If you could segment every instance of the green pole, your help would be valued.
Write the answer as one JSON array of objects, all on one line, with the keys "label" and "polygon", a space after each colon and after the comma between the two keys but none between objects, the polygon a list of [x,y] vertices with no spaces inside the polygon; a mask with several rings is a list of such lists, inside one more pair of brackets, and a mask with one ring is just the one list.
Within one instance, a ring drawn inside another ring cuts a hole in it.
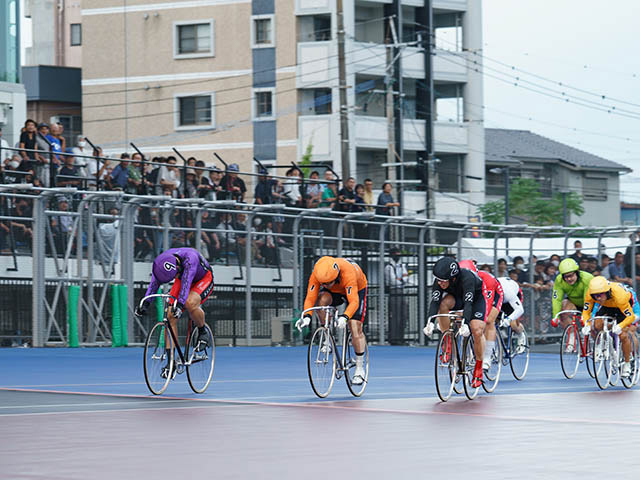
[{"label": "green pole", "polygon": [[119,290],[118,285],[111,285],[112,307],[112,347],[118,347],[122,345],[122,335],[121,314],[119,298]]},{"label": "green pole", "polygon": [[78,326],[77,322],[78,318],[78,304],[80,291],[80,287],[77,285],[69,285],[67,310],[68,344],[71,347],[79,347],[78,330]]},{"label": "green pole", "polygon": [[119,287],[120,312],[121,328],[121,346],[128,346],[128,304],[127,285],[121,284]]}]

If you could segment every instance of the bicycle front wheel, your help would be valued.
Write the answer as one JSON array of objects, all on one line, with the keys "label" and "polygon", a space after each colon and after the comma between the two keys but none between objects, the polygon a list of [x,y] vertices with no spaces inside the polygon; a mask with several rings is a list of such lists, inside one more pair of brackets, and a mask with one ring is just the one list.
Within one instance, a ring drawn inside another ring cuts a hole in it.
[{"label": "bicycle front wheel", "polygon": [[146,384],[151,392],[156,395],[162,394],[166,389],[170,381],[173,374],[174,364],[173,360],[174,352],[172,348],[169,348],[170,343],[167,337],[170,337],[170,333],[167,327],[164,323],[156,323],[148,334],[145,343],[143,361],[143,366]]},{"label": "bicycle front wheel", "polygon": [[614,345],[614,340],[613,336],[609,336],[610,349],[611,355],[611,375],[608,383],[612,386],[616,386],[621,377],[621,369],[624,358],[619,337],[615,341],[617,342],[617,346]]},{"label": "bicycle front wheel", "polygon": [[364,393],[368,382],[369,366],[369,357],[368,346],[365,339],[364,353],[362,357],[362,365],[364,376],[358,375],[359,378],[355,378],[355,374],[357,365],[357,356],[352,344],[352,335],[350,332],[346,340],[346,353],[344,361],[345,373],[345,378],[348,388],[352,395],[359,397]]},{"label": "bicycle front wheel", "polygon": [[309,344],[307,363],[309,380],[314,393],[321,398],[327,397],[332,389],[335,378],[336,366],[336,345],[327,327],[318,327],[314,333]]},{"label": "bicycle front wheel", "polygon": [[607,332],[601,331],[596,337],[594,344],[593,360],[595,380],[600,389],[604,390],[608,387],[611,374],[611,353],[609,349],[609,344]]},{"label": "bicycle front wheel", "polygon": [[576,325],[570,323],[564,330],[560,345],[560,356],[562,369],[564,376],[568,379],[574,378],[578,369],[580,358],[580,350],[578,330]]},{"label": "bicycle front wheel", "polygon": [[[499,338],[496,337],[494,346],[491,352],[489,352],[490,356],[490,361],[489,368],[484,373],[484,380],[482,386],[487,393],[492,393],[498,385],[501,373],[503,354],[502,343]],[[496,335],[500,335],[499,331]]]},{"label": "bicycle front wheel", "polygon": [[[510,355],[509,360],[512,373],[517,380],[523,380],[528,370],[530,351],[529,340],[526,332],[523,328],[522,334],[514,334],[511,330],[510,335],[510,347],[509,345]],[[522,335],[519,338],[518,335]]]},{"label": "bicycle front wheel", "polygon": [[437,394],[441,401],[446,402],[451,396],[453,392],[457,375],[457,343],[453,332],[448,330],[440,338],[436,352],[435,363],[435,381]]},{"label": "bicycle front wheel", "polygon": [[205,323],[206,336],[203,338],[199,337],[199,328],[193,328],[190,333],[185,352],[187,377],[190,386],[195,393],[204,393],[210,384],[213,374],[215,363],[215,340],[211,328]]},{"label": "bicycle front wheel", "polygon": [[473,400],[477,395],[480,387],[474,388],[472,385],[473,381],[473,377],[476,361],[476,357],[474,349],[474,343],[473,338],[470,336],[464,340],[463,357],[463,377],[464,383],[463,383],[465,394],[469,400]]},{"label": "bicycle front wheel", "polygon": [[590,334],[585,337],[584,343],[585,341],[585,348],[586,362],[588,373],[591,378],[595,378],[593,359],[594,339]]}]

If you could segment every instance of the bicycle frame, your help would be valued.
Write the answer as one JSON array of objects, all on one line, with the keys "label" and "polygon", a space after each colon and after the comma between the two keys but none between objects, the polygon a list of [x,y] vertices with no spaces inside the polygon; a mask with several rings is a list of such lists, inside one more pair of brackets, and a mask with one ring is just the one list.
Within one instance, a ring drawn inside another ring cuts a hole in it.
[{"label": "bicycle frame", "polygon": [[[316,306],[302,311],[301,318],[307,313],[314,313],[324,312],[324,319],[320,321],[323,327],[328,329],[329,334],[332,338],[334,345],[336,342],[335,330],[337,329],[337,323],[338,311],[336,307],[332,306]],[[344,339],[343,337],[342,348],[337,351],[338,355],[337,354],[338,365],[335,372],[344,372],[348,370],[348,366],[345,366],[346,350],[348,348],[346,330],[349,326],[345,326],[343,333]]]},{"label": "bicycle frame", "polygon": [[[164,306],[163,318],[162,322],[170,333],[171,339],[179,357],[178,365],[187,366],[191,365],[193,363],[187,360],[186,360],[176,335],[171,327],[168,317],[168,308],[176,303],[178,299],[168,294],[152,294],[144,297],[140,302],[140,307],[142,307],[143,303],[152,298],[162,298]],[[187,334],[186,338],[188,339],[192,329],[193,321],[189,318]]]},{"label": "bicycle frame", "polygon": [[[460,331],[463,325],[466,325],[466,320],[461,316],[463,311],[453,311],[447,314],[437,314],[432,316],[427,319],[427,322],[435,321],[439,318],[449,318],[451,321],[448,330],[442,331],[440,330],[439,323],[436,324],[443,335],[447,331],[451,331],[453,334],[457,342],[461,336]],[[456,348],[456,361],[458,368],[457,376],[460,376],[464,370],[462,360],[462,348]]]},{"label": "bicycle frame", "polygon": [[588,350],[588,342],[589,340],[587,336],[582,335],[580,325],[579,327],[578,320],[580,320],[581,325],[581,312],[577,310],[562,310],[553,318],[557,318],[561,315],[566,314],[571,314],[572,318],[570,325],[574,328],[574,332],[577,333],[579,339],[581,340],[578,342],[580,346],[580,362],[583,362],[585,358],[589,357],[590,354]]}]

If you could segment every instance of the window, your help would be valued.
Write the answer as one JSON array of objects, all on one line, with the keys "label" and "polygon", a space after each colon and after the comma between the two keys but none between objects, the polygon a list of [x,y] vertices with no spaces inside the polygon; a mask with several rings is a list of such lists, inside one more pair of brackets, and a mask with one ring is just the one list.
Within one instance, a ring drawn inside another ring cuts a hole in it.
[{"label": "window", "polygon": [[82,43],[82,33],[81,24],[71,24],[70,27],[70,45],[73,46],[80,46]]},{"label": "window", "polygon": [[214,43],[213,20],[210,20],[205,23],[201,23],[181,22],[175,23],[175,34],[174,43],[175,47],[174,58],[188,58],[209,57],[214,55]]},{"label": "window", "polygon": [[313,25],[315,41],[327,41],[331,40],[331,16],[322,16],[318,15],[313,17]]},{"label": "window", "polygon": [[252,47],[255,48],[274,47],[274,15],[260,15],[258,16],[252,16],[252,22],[251,26],[252,30]]},{"label": "window", "polygon": [[607,201],[607,178],[595,178],[585,177],[583,181],[583,196],[584,200]]},{"label": "window", "polygon": [[274,96],[275,92],[275,88],[264,88],[260,89],[254,89],[254,120],[269,120],[274,119],[275,105],[275,100]]},{"label": "window", "polygon": [[214,94],[198,94],[200,95],[176,96],[176,129],[186,129],[211,128],[215,127],[213,115]]},{"label": "window", "polygon": [[438,190],[441,192],[462,193],[463,164],[464,158],[462,155],[438,155],[439,162],[435,162],[435,173],[437,176],[437,180]]},{"label": "window", "polygon": [[326,114],[330,114],[331,110],[332,94],[331,89],[314,89],[314,111],[316,115]]}]

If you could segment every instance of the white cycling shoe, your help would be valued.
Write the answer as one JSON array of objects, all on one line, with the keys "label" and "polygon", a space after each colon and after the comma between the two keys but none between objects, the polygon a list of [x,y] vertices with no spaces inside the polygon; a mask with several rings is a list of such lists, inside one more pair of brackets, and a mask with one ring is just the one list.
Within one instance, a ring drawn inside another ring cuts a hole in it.
[{"label": "white cycling shoe", "polygon": [[364,368],[356,366],[356,368],[351,383],[354,385],[360,385],[364,382],[365,374]]},{"label": "white cycling shoe", "polygon": [[620,375],[625,378],[630,377],[631,373],[631,366],[630,362],[623,362]]}]

